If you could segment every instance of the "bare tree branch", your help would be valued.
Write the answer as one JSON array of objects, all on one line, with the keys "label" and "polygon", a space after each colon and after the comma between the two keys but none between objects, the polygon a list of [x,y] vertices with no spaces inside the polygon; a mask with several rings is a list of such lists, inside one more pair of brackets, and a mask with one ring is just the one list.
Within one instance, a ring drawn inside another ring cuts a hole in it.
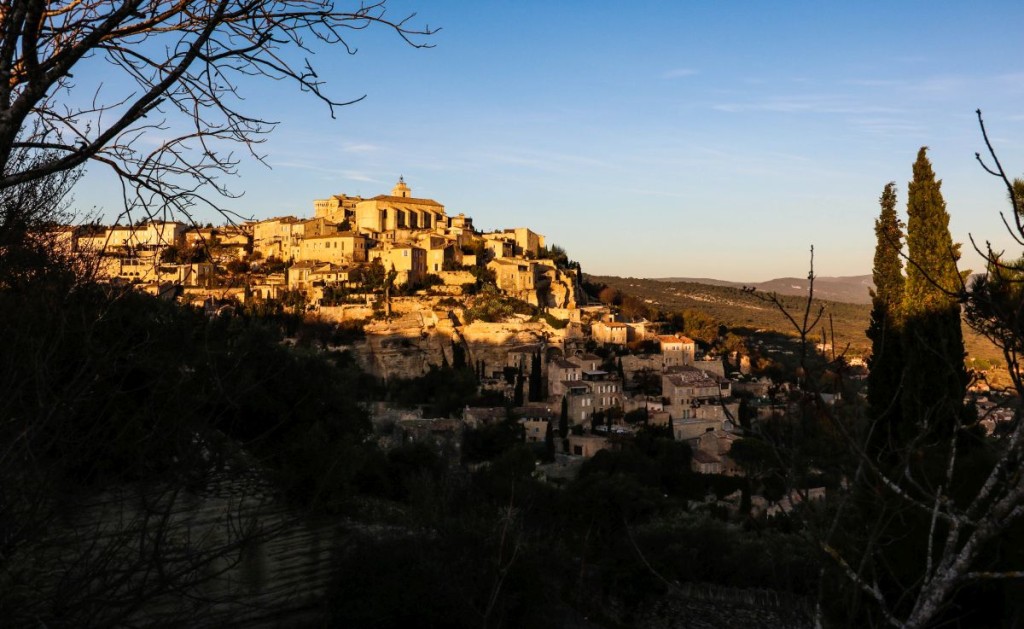
[{"label": "bare tree branch", "polygon": [[[219,209],[219,199],[236,197],[221,178],[237,173],[238,158],[216,146],[242,146],[255,160],[263,161],[255,149],[277,125],[264,114],[244,111],[241,83],[254,78],[290,83],[325,105],[329,114],[364,97],[337,99],[331,96],[308,56],[328,49],[356,53],[348,38],[356,31],[378,26],[394,33],[406,44],[419,48],[430,47],[429,37],[439,29],[412,25],[413,15],[393,19],[384,0],[342,9],[332,0],[77,0],[65,1],[5,0],[0,7],[0,189],[31,181],[93,161],[109,167],[125,184],[125,210],[153,214],[164,209],[187,216],[194,206]],[[47,159],[25,166],[23,161],[12,161],[13,151],[20,149],[46,150]],[[146,148],[154,133],[167,134],[154,149]],[[82,90],[93,93],[92,101],[80,101]],[[83,77],[92,82],[91,87],[77,84]]]}]

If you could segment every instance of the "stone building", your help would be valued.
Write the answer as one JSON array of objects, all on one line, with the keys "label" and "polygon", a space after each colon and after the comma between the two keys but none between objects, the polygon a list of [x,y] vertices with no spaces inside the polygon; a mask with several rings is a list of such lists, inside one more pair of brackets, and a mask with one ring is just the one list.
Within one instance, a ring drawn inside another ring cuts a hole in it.
[{"label": "stone building", "polygon": [[560,383],[567,401],[567,410],[569,423],[573,425],[584,424],[591,420],[596,409],[594,403],[593,382],[581,381],[564,381]]},{"label": "stone building", "polygon": [[389,195],[380,195],[356,202],[354,212],[354,228],[360,231],[367,231],[376,233],[393,232],[397,230],[431,230],[437,227],[444,227],[448,224],[443,205],[434,200],[413,197],[411,191],[401,177]]},{"label": "stone building", "polygon": [[341,223],[347,220],[350,221],[354,218],[356,205],[365,199],[359,196],[350,196],[343,194],[337,194],[325,199],[320,199],[314,200],[314,216],[318,218],[322,218],[333,223]]},{"label": "stone building", "polygon": [[290,216],[286,216],[259,221],[253,225],[253,250],[266,258],[274,257],[286,261],[294,258],[305,235],[306,222]]},{"label": "stone building", "polygon": [[612,322],[604,322],[600,321],[592,324],[591,329],[592,338],[599,343],[619,345],[626,345],[629,341],[629,327],[626,323]]},{"label": "stone building", "polygon": [[693,340],[684,336],[657,336],[663,359],[663,365],[666,369],[671,366],[691,365],[694,363],[696,347]]},{"label": "stone building", "polygon": [[346,264],[354,262],[366,262],[368,257],[367,238],[361,234],[349,231],[316,236],[306,236],[300,242],[295,258],[299,261],[313,261],[328,262],[334,264]]},{"label": "stone building", "polygon": [[724,420],[726,416],[721,406],[721,399],[731,395],[731,384],[728,380],[692,367],[673,367],[667,369],[662,376],[662,395],[666,402],[666,409],[674,419],[715,419]]},{"label": "stone building", "polygon": [[560,397],[566,393],[566,383],[573,383],[582,380],[582,366],[576,363],[562,358],[557,358],[549,361],[547,367],[547,371],[549,387],[549,395],[555,397]]},{"label": "stone building", "polygon": [[569,454],[589,458],[593,457],[598,452],[609,448],[609,442],[608,438],[602,436],[587,434],[582,435],[571,435],[568,437],[569,445]]},{"label": "stone building", "polygon": [[424,249],[407,243],[392,244],[383,242],[382,246],[370,250],[370,260],[380,260],[386,272],[394,269],[397,273],[395,280],[396,285],[420,282],[425,278],[427,271],[426,253]]},{"label": "stone building", "polygon": [[622,407],[623,403],[622,383],[618,376],[599,370],[586,370],[582,372],[583,381],[590,383],[595,411],[605,411],[614,407]]}]

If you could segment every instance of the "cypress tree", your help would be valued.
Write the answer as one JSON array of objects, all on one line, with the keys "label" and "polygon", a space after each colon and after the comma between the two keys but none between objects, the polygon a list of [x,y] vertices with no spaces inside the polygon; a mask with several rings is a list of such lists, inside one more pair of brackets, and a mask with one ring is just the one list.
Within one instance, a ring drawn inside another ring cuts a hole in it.
[{"label": "cypress tree", "polygon": [[897,436],[895,428],[901,424],[902,403],[899,398],[904,364],[902,342],[902,312],[904,284],[900,254],[903,237],[902,226],[895,209],[897,200],[894,181],[885,186],[879,201],[882,210],[875,222],[875,231],[877,240],[874,258],[871,320],[867,333],[872,342],[872,354],[869,361],[868,398],[870,416],[875,422],[871,449],[876,452],[894,446]]},{"label": "cypress tree", "polygon": [[912,427],[937,429],[944,434],[949,432],[962,412],[967,380],[959,305],[956,295],[962,288],[962,277],[957,268],[960,245],[953,243],[948,229],[949,217],[941,192],[941,182],[936,180],[931,164],[926,155],[927,147],[921,147],[913,167],[913,177],[908,190],[908,206],[907,243],[909,260],[904,295],[904,317],[903,336],[904,364],[902,404],[903,424],[908,430]]},{"label": "cypress tree", "polygon": [[466,367],[465,356],[465,351],[461,344],[453,340],[452,339],[453,368],[458,370]]},{"label": "cypress tree", "polygon": [[536,351],[531,358],[531,369],[529,379],[529,401],[534,402],[542,400],[544,396],[542,376],[542,365],[540,351]]},{"label": "cypress tree", "polygon": [[550,462],[555,460],[556,449],[555,447],[553,433],[550,420],[546,426],[544,447],[545,461]]}]

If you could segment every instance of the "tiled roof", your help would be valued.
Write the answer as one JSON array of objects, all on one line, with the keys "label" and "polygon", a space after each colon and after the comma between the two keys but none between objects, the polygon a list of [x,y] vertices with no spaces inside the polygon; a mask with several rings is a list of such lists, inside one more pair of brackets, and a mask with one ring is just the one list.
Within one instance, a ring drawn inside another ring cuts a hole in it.
[{"label": "tiled roof", "polygon": [[705,464],[721,463],[721,460],[718,456],[702,450],[694,450],[691,455],[694,460],[698,463]]},{"label": "tiled roof", "polygon": [[673,385],[678,386],[718,386],[718,381],[705,372],[694,369],[687,371],[679,371],[666,376]]},{"label": "tiled roof", "polygon": [[443,207],[441,204],[431,199],[427,199],[408,197],[403,197],[387,195],[379,195],[368,199],[372,201],[382,201],[415,205],[426,205],[430,206]]}]

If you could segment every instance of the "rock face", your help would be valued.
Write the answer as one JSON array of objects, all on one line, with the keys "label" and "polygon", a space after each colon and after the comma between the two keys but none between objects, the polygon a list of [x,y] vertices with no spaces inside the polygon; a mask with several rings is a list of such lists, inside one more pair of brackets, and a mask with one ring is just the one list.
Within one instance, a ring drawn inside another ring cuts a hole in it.
[{"label": "rock face", "polygon": [[365,339],[354,346],[357,361],[364,370],[378,377],[388,379],[396,376],[415,377],[427,372],[431,365],[442,365],[442,356],[451,361],[451,331],[439,330],[438,321],[431,311],[405,314],[387,321],[373,321],[365,326]]},{"label": "rock face", "polygon": [[563,269],[546,260],[535,261],[531,260],[524,260],[517,263],[516,260],[497,260],[491,262],[488,267],[495,271],[498,276],[497,285],[507,295],[541,308],[562,308],[575,309],[582,291],[578,272],[574,269]]},{"label": "rock face", "polygon": [[485,373],[499,370],[506,365],[507,356],[510,349],[539,343],[542,347],[555,346],[561,347],[564,342],[564,330],[555,330],[543,321],[533,322],[518,322],[488,323],[479,321],[462,327],[459,331],[468,350],[467,361],[474,366],[483,360]]},{"label": "rock face", "polygon": [[578,274],[573,270],[564,270],[545,266],[543,277],[547,279],[548,286],[545,306],[557,308],[577,308],[578,295],[580,295]]},{"label": "rock face", "polygon": [[476,322],[461,326],[451,312],[424,309],[407,313],[387,321],[373,321],[365,326],[366,338],[353,346],[359,365],[373,375],[387,379],[394,377],[414,377],[426,373],[432,365],[453,364],[453,346],[457,344],[464,347],[466,363],[475,367],[481,360],[487,372],[504,367],[509,349],[534,344],[563,347],[566,330],[556,330],[543,321],[513,321],[497,323]]}]

